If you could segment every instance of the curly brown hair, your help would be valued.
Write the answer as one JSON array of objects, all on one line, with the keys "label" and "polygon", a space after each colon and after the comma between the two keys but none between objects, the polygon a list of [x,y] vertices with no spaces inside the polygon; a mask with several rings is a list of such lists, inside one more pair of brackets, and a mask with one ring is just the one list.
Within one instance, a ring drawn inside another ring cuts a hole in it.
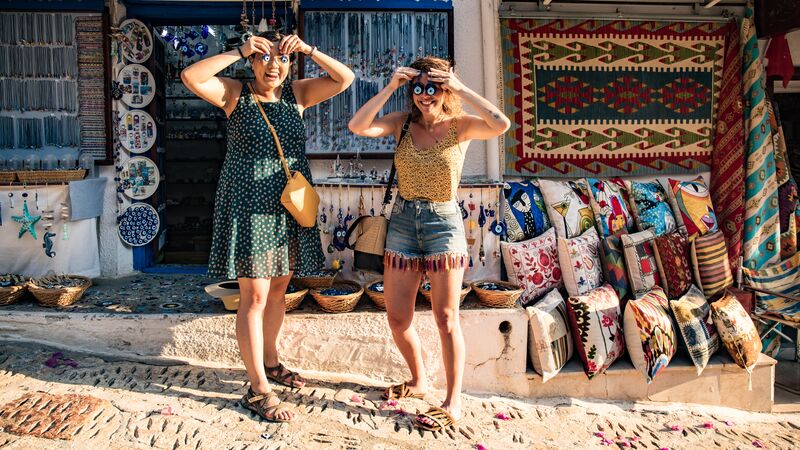
[{"label": "curly brown hair", "polygon": [[[426,73],[433,69],[448,71],[453,67],[450,61],[440,58],[432,56],[425,56],[414,61],[409,67],[420,71]],[[462,113],[462,107],[460,98],[448,91],[444,91],[443,105],[442,108],[444,113],[450,117],[459,117]],[[414,103],[412,89],[408,89],[408,97],[410,105],[411,117],[412,121],[416,122],[421,116],[421,112]]]}]

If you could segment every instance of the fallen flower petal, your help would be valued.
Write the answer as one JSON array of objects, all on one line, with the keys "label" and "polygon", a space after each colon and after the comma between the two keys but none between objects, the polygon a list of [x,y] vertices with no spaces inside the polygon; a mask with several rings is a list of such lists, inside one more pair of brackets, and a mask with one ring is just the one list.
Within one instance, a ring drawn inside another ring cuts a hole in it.
[{"label": "fallen flower petal", "polygon": [[600,432],[596,432],[593,434],[597,437],[600,437],[601,438],[605,436],[604,432],[602,432],[598,431]]},{"label": "fallen flower petal", "polygon": [[58,360],[53,358],[49,358],[51,359],[46,360],[44,364],[48,367],[52,368],[56,368],[59,364]]},{"label": "fallen flower petal", "polygon": [[482,443],[479,443],[475,444],[475,449],[478,450],[488,450],[487,446],[486,448]]},{"label": "fallen flower petal", "polygon": [[353,394],[350,400],[354,403],[363,403],[363,398],[361,397],[357,394]]},{"label": "fallen flower petal", "polygon": [[603,438],[601,442],[601,444],[606,446],[614,444],[614,442],[606,438]]},{"label": "fallen flower petal", "polygon": [[500,412],[495,415],[495,418],[500,419],[505,421],[513,419],[505,412]]},{"label": "fallen flower petal", "polygon": [[704,428],[707,429],[712,429],[714,428],[714,424],[711,422],[705,422],[703,425]]},{"label": "fallen flower petal", "polygon": [[765,448],[765,444],[761,441],[760,440],[756,440],[752,442],[752,445],[758,448]]},{"label": "fallen flower petal", "polygon": [[624,447],[629,447],[631,446],[630,442],[626,441],[623,441],[619,442],[619,444]]},{"label": "fallen flower petal", "polygon": [[641,438],[638,436],[634,436],[629,439],[634,442],[639,442]]},{"label": "fallen flower petal", "polygon": [[63,354],[62,352],[54,352],[51,356],[51,358],[56,359],[62,359],[64,355]]},{"label": "fallen flower petal", "polygon": [[666,447],[662,447],[658,450],[671,450],[670,448]]},{"label": "fallen flower petal", "polygon": [[726,420],[724,421],[725,425],[729,426],[733,426],[734,424],[734,422],[730,420]]},{"label": "fallen flower petal", "polygon": [[171,406],[167,406],[167,407],[161,409],[160,413],[163,415],[167,416],[176,415],[177,411]]},{"label": "fallen flower petal", "polygon": [[681,431],[683,430],[682,426],[678,425],[671,425],[670,428],[673,431]]}]

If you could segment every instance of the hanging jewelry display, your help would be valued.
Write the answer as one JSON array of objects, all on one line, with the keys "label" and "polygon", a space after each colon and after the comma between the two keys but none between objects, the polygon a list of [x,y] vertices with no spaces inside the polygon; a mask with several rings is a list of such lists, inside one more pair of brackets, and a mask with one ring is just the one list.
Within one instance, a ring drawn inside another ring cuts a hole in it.
[{"label": "hanging jewelry display", "polygon": [[145,107],[151,102],[155,95],[155,82],[152,73],[144,66],[137,64],[130,64],[122,69],[117,76],[117,81],[123,93],[122,97],[122,101],[130,107],[141,108]]},{"label": "hanging jewelry display", "polygon": [[131,246],[140,246],[145,245],[152,241],[157,235],[160,225],[160,220],[155,208],[148,204],[144,203],[136,203],[127,208],[120,221],[118,228],[118,233],[122,241]]},{"label": "hanging jewelry display", "polygon": [[136,19],[128,19],[121,23],[119,29],[123,37],[122,42],[122,51],[125,58],[134,63],[141,63],[147,60],[151,56],[153,46],[152,35],[147,27],[140,21]]},{"label": "hanging jewelry display", "polygon": [[486,217],[483,200],[483,191],[484,190],[480,189],[480,206],[478,220],[479,230],[480,236],[479,259],[482,265],[485,266],[485,259],[486,259],[484,243],[484,229],[486,222]]},{"label": "hanging jewelry display", "polygon": [[106,144],[111,130],[106,130],[106,101],[104,91],[104,87],[107,82],[104,48],[104,33],[102,15],[80,15],[75,19],[76,41],[78,57],[78,99],[80,115],[79,127],[80,131],[80,143],[81,153],[90,154],[97,159],[105,159],[107,155]]},{"label": "hanging jewelry display", "polygon": [[138,156],[130,159],[123,164],[123,169],[119,175],[124,192],[129,198],[136,200],[142,200],[148,198],[156,192],[160,181],[160,173],[156,164],[149,158],[142,156]]},{"label": "hanging jewelry display", "polygon": [[157,134],[156,124],[152,117],[146,112],[139,110],[132,110],[123,115],[118,128],[118,134],[121,144],[129,151],[133,153],[142,153],[150,149],[155,142]]},{"label": "hanging jewelry display", "polygon": [[61,212],[60,217],[64,223],[62,229],[62,240],[69,240],[68,222],[70,218],[70,209],[69,204],[65,202],[60,202]]}]

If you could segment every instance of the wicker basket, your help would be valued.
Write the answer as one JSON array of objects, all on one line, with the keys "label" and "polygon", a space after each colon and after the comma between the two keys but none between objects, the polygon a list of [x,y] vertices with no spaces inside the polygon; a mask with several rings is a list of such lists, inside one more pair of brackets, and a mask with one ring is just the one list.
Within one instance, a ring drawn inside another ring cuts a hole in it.
[{"label": "wicker basket", "polygon": [[382,310],[386,310],[385,296],[385,292],[380,292],[374,291],[370,289],[375,284],[383,282],[382,278],[381,280],[377,280],[369,284],[365,289],[368,296],[378,308]]},{"label": "wicker basket", "polygon": [[305,288],[292,293],[286,293],[285,295],[286,311],[288,312],[297,309],[309,291],[309,289]]},{"label": "wicker basket", "polygon": [[[512,283],[500,281],[487,280],[473,282],[471,286],[478,298],[479,303],[485,306],[495,308],[511,308],[515,306],[517,301],[525,290]],[[509,290],[493,290],[481,288],[480,286],[487,283],[490,283],[509,288]]]},{"label": "wicker basket", "polygon": [[299,287],[311,289],[319,289],[328,288],[332,286],[338,271],[330,270],[323,275],[296,277],[292,277],[292,282]]},{"label": "wicker basket", "polygon": [[20,286],[16,286],[0,287],[0,306],[10,305],[20,300],[25,295],[27,291],[27,287],[24,285]]},{"label": "wicker basket", "polygon": [[[460,304],[463,304],[464,300],[471,290],[471,288],[467,283],[462,283],[462,287],[460,299]],[[431,301],[431,294],[430,290],[423,289],[425,282],[423,281],[419,287],[419,291],[423,296],[430,304]]]},{"label": "wicker basket", "polygon": [[15,181],[16,179],[16,173],[12,171],[0,171],[0,183],[11,183]]},{"label": "wicker basket", "polygon": [[46,278],[39,280],[33,279],[26,284],[28,289],[42,306],[53,307],[64,307],[72,305],[80,299],[84,293],[92,284],[91,279],[83,276],[70,275],[68,278],[83,280],[83,284],[79,286],[74,287],[54,288],[56,289],[38,287],[37,283],[48,279]]},{"label": "wicker basket", "polygon": [[311,289],[311,295],[324,311],[332,313],[338,313],[349,312],[354,309],[365,290],[358,283],[350,281],[341,281],[333,284],[332,288],[347,289],[358,289],[351,294],[334,296],[324,295],[321,292],[326,288]]},{"label": "wicker basket", "polygon": [[64,182],[80,180],[84,179],[86,173],[86,169],[75,169],[73,170],[47,170],[25,171],[17,171],[16,175],[19,181],[30,184],[60,183]]}]

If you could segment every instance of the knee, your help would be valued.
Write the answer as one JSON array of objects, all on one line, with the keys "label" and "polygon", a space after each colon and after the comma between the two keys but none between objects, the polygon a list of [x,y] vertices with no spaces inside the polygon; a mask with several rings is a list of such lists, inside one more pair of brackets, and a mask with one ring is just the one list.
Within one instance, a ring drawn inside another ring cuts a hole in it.
[{"label": "knee", "polygon": [[254,293],[246,297],[240,297],[240,307],[248,311],[262,311],[266,307],[268,299],[268,292],[257,292],[259,293]]},{"label": "knee", "polygon": [[413,319],[413,317],[406,315],[400,314],[396,314],[388,313],[387,316],[389,325],[392,331],[404,331],[411,327]]},{"label": "knee", "polygon": [[457,311],[455,309],[445,308],[445,309],[434,311],[434,315],[437,327],[438,327],[440,334],[452,334],[460,325]]}]

